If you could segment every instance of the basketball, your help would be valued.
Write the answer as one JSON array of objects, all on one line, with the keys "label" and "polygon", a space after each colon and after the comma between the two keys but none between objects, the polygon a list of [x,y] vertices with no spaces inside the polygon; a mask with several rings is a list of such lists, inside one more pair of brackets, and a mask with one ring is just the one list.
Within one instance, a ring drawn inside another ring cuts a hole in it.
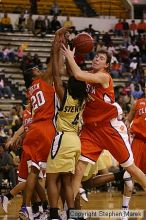
[{"label": "basketball", "polygon": [[91,52],[93,48],[94,44],[93,38],[87,33],[78,33],[80,34],[76,35],[75,39],[74,37],[73,45],[78,53],[85,54]]}]

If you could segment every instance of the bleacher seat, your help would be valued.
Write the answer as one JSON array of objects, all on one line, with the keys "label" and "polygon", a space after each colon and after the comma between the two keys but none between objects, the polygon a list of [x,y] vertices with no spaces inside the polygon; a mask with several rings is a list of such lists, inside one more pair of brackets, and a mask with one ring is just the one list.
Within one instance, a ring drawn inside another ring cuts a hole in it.
[{"label": "bleacher seat", "polygon": [[[3,11],[3,10],[8,12],[11,13],[15,12],[19,13],[22,11],[30,11],[30,1],[28,0],[6,0],[1,3],[1,8],[0,10]],[[73,0],[58,0],[58,3],[62,13],[62,15],[79,16],[81,16],[81,11],[77,6]],[[48,14],[49,16],[51,7],[52,6],[54,2],[53,0],[45,1],[47,0],[42,0],[38,2],[38,14]]]},{"label": "bleacher seat", "polygon": [[91,7],[95,10],[98,15],[103,16],[113,16],[123,18],[128,18],[129,16],[128,12],[125,7],[122,1],[120,0],[109,0],[111,1],[105,0],[87,0]]}]

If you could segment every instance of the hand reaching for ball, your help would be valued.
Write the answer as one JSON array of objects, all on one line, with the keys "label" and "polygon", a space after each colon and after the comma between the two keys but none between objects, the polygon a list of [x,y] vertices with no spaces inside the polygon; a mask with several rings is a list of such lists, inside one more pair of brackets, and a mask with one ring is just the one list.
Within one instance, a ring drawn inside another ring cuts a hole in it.
[{"label": "hand reaching for ball", "polygon": [[63,27],[59,29],[55,32],[55,36],[53,44],[54,50],[60,50],[62,43],[66,45],[67,45],[67,43],[69,36],[69,30],[71,30],[67,27]]},{"label": "hand reaching for ball", "polygon": [[62,55],[64,55],[67,59],[74,58],[75,50],[75,48],[72,49],[74,50],[71,50],[69,45],[66,47],[63,43],[62,46],[61,51]]}]

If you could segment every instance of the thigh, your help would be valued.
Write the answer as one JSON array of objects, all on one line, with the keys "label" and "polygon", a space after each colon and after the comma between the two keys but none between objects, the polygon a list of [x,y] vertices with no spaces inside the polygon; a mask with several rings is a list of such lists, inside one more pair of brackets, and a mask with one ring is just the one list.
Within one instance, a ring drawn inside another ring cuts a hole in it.
[{"label": "thigh", "polygon": [[23,182],[25,182],[27,180],[28,174],[28,167],[27,160],[28,162],[28,157],[24,151],[23,150],[21,157],[21,159],[18,171],[19,172],[18,177],[18,181]]},{"label": "thigh", "polygon": [[124,167],[130,166],[133,162],[133,155],[129,141],[129,139],[126,126],[125,125],[122,121],[118,121],[117,119],[111,121],[111,126],[108,126],[101,130],[101,135],[100,140],[102,144],[104,149],[107,149],[120,164]]},{"label": "thigh", "polygon": [[102,147],[101,149],[100,144],[96,136],[96,131],[94,129],[96,128],[90,129],[86,126],[84,126],[81,132],[80,138],[81,140],[81,155],[80,160],[86,161],[93,164],[96,162],[100,155],[102,151]]},{"label": "thigh", "polygon": [[72,132],[58,132],[58,134],[56,135],[54,140],[52,146],[49,157],[48,156],[47,167],[47,171],[48,173],[53,172],[51,173],[66,172],[70,172],[74,173],[75,171],[75,165],[79,157],[80,153],[81,145],[80,140],[77,134]]},{"label": "thigh", "polygon": [[137,167],[138,166],[146,175],[146,145],[145,141],[135,138],[134,138],[132,142],[132,145],[131,145],[134,158],[134,161]]}]

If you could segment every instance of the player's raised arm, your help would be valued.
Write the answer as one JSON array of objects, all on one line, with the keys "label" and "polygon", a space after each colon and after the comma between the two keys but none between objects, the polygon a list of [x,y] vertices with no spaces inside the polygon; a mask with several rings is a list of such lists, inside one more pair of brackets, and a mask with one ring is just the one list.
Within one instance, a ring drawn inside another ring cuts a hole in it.
[{"label": "player's raised arm", "polygon": [[61,73],[63,67],[64,69],[64,61],[63,56],[60,52],[60,50],[62,46],[62,42],[66,43],[66,40],[65,35],[67,31],[67,29],[66,28],[62,28],[56,32],[53,44],[52,62],[52,70],[54,83],[56,92],[59,97],[60,101],[62,101],[64,97],[64,89],[63,84],[61,78]]},{"label": "player's raised arm", "polygon": [[59,43],[63,43],[61,42],[65,43],[65,38],[64,38],[66,33],[68,32],[69,28],[63,27],[56,31],[54,39],[51,50],[49,63],[47,65],[47,69],[45,73],[43,74],[42,78],[46,81],[51,84],[53,83],[53,68],[52,70],[53,66],[53,58],[55,47],[56,42]]},{"label": "player's raised arm", "polygon": [[[77,80],[79,80],[88,82],[93,83],[99,83],[106,86],[109,82],[109,78],[107,74],[106,73],[106,68],[108,68],[109,64],[109,63],[104,64],[104,66],[98,65],[99,61],[102,65],[102,59],[106,59],[106,55],[103,54],[99,59],[98,57],[100,56],[96,55],[94,59],[93,58],[92,66],[94,65],[93,71],[92,73],[84,71],[82,71],[78,65],[76,63],[74,57],[75,50],[74,48],[72,52],[70,49],[70,47],[65,47],[65,45],[64,44],[62,50],[61,48],[61,53],[66,57],[69,63],[71,69],[73,73],[73,74]],[[100,68],[100,72],[98,71],[99,66]],[[97,71],[99,72],[97,73],[96,73]]]}]

